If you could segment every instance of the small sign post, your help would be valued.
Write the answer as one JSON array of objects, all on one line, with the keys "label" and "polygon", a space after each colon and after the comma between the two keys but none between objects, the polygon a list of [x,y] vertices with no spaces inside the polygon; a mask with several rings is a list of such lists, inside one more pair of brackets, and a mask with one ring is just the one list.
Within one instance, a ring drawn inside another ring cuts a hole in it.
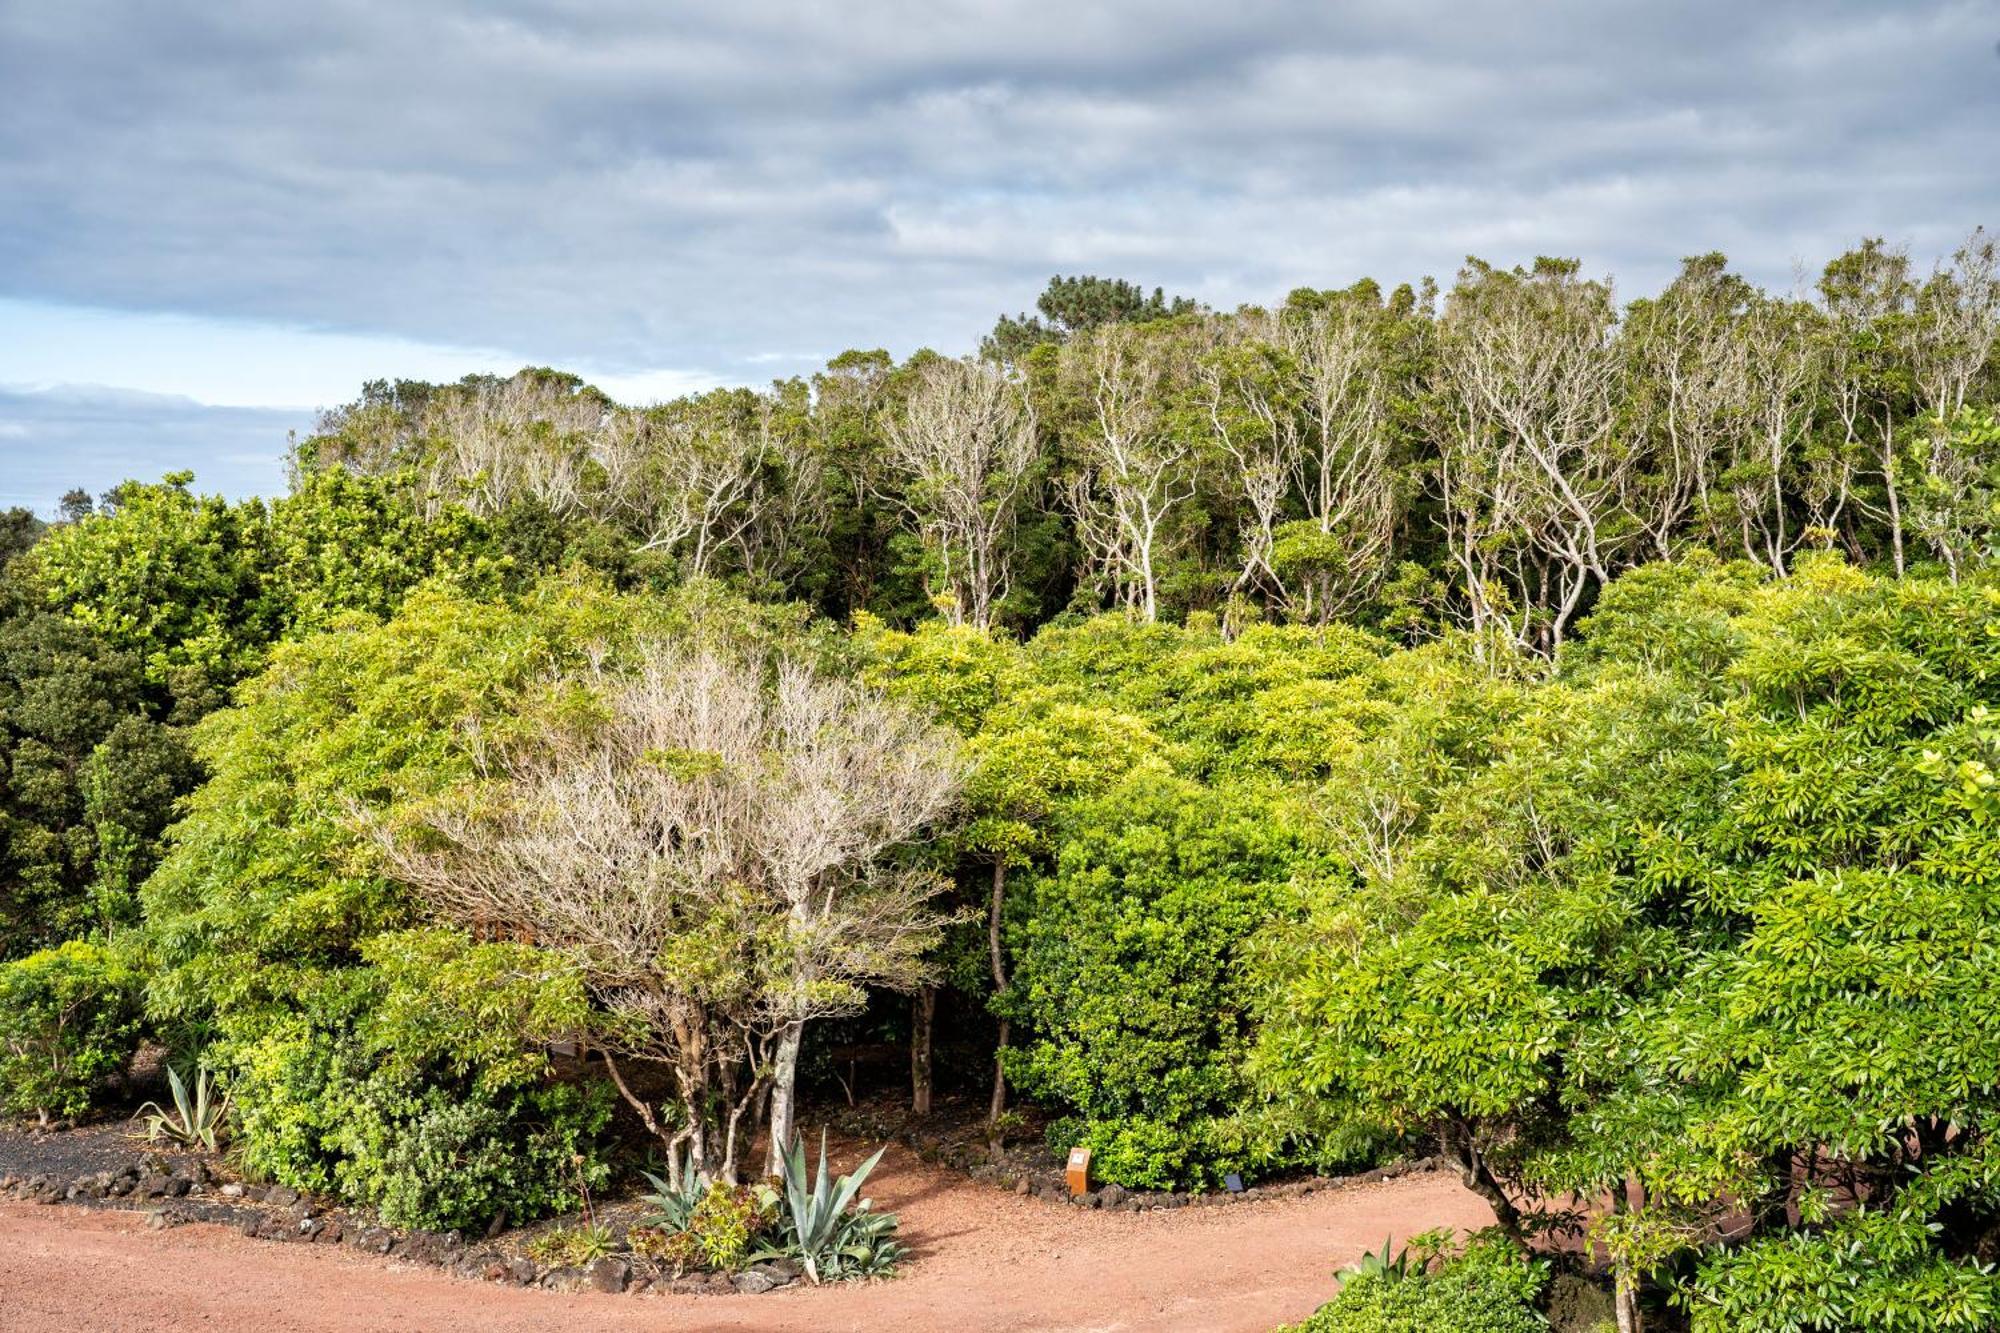
[{"label": "small sign post", "polygon": [[1066,1168],[1066,1185],[1071,1197],[1079,1196],[1089,1191],[1088,1177],[1091,1158],[1091,1149],[1079,1146],[1071,1149],[1068,1156]]}]

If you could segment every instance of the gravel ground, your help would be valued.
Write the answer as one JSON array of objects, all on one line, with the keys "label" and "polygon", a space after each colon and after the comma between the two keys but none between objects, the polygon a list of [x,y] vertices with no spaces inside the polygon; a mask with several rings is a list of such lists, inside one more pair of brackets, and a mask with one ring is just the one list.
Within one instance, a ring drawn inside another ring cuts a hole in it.
[{"label": "gravel ground", "polygon": [[881,1283],[737,1297],[560,1294],[451,1279],[434,1269],[390,1265],[337,1247],[274,1245],[205,1224],[150,1231],[142,1214],[0,1203],[0,1330],[122,1333],[198,1329],[219,1333],[418,1333],[634,1330],[900,1331],[963,1330],[1265,1330],[1307,1314],[1332,1293],[1331,1270],[1384,1241],[1440,1225],[1478,1227],[1492,1220],[1486,1206],[1445,1174],[1423,1174],[1294,1199],[1143,1214],[1086,1212],[1001,1193],[895,1149],[869,1186],[879,1205],[900,1212],[914,1256],[901,1279]]},{"label": "gravel ground", "polygon": [[0,1173],[26,1177],[42,1174],[68,1179],[102,1170],[116,1170],[135,1160],[135,1154],[156,1157],[171,1165],[193,1160],[186,1154],[171,1152],[149,1142],[137,1126],[125,1124],[100,1124],[85,1129],[49,1132],[0,1127]]}]

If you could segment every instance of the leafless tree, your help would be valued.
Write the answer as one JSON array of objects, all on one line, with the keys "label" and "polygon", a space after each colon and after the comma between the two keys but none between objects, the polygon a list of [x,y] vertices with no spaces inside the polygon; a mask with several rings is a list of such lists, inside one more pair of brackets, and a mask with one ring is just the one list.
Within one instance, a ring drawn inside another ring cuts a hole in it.
[{"label": "leafless tree", "polygon": [[1060,371],[1084,405],[1085,424],[1075,441],[1082,465],[1066,492],[1082,540],[1119,603],[1150,621],[1157,619],[1160,571],[1177,538],[1171,520],[1198,490],[1192,441],[1174,429],[1169,410],[1175,356],[1182,350],[1171,337],[1109,323],[1064,345]]},{"label": "leafless tree", "polygon": [[651,409],[637,427],[603,435],[598,457],[604,471],[610,511],[639,537],[637,550],[670,552],[680,558],[692,576],[714,573],[718,562],[764,514],[764,472],[769,446],[771,406],[765,397],[726,391]]},{"label": "leafless tree", "polygon": [[887,423],[887,460],[902,482],[898,499],[921,536],[939,585],[933,589],[950,623],[988,627],[1011,588],[1013,540],[1019,506],[1030,486],[1038,453],[1036,420],[1023,391],[1001,368],[981,360],[937,360],[925,366],[901,413]]},{"label": "leafless tree", "polygon": [[[770,662],[653,644],[624,672],[600,662],[579,677],[551,683],[554,696],[595,700],[524,744],[476,747],[479,781],[401,825],[375,825],[392,867],[441,915],[465,924],[517,928],[574,962],[608,1016],[596,1041],[614,1081],[643,1123],[671,1146],[688,1145],[697,1172],[732,1182],[739,1172],[743,1115],[769,1091],[772,1163],[794,1133],[796,1069],[802,1033],[811,1019],[859,1011],[869,985],[908,988],[918,983],[944,920],[932,907],[934,875],[896,862],[890,854],[949,808],[961,777],[955,743],[944,733],[873,693],[788,659]],[[625,1078],[624,1060],[654,1061],[672,1072],[679,1113],[663,1117]]]},{"label": "leafless tree", "polygon": [[1450,547],[1464,577],[1475,629],[1501,629],[1521,648],[1554,654],[1588,590],[1609,580],[1629,537],[1627,494],[1633,477],[1632,454],[1613,439],[1621,368],[1611,335],[1615,314],[1608,285],[1578,279],[1573,261],[1540,261],[1534,271],[1505,273],[1477,264],[1461,274],[1440,331],[1439,481]]},{"label": "leafless tree", "polygon": [[[1744,555],[1782,574],[1787,571],[1789,558],[1806,535],[1790,524],[1788,491],[1816,419],[1821,369],[1813,312],[1804,302],[1758,297],[1743,320],[1741,338],[1744,369],[1741,428],[1728,433],[1730,449],[1720,481],[1727,491]],[[1829,524],[1838,513],[1827,513],[1822,502],[1818,521]]]},{"label": "leafless tree", "polygon": [[1388,422],[1390,387],[1379,311],[1356,300],[1345,300],[1282,323],[1283,343],[1291,356],[1304,418],[1304,435],[1296,455],[1299,485],[1308,517],[1323,538],[1340,542],[1342,556],[1337,570],[1325,566],[1303,586],[1301,612],[1309,619],[1327,621],[1354,607],[1375,590],[1387,568],[1402,501]]},{"label": "leafless tree", "polygon": [[1916,439],[1912,441],[1923,484],[1913,502],[1913,524],[1946,565],[1954,582],[1960,577],[1968,550],[1966,530],[1960,520],[1966,498],[1985,469],[1986,460],[1965,457],[1955,444],[1951,425],[1992,373],[1996,339],[2000,339],[2000,274],[1994,239],[1978,228],[1954,254],[1950,268],[1939,267],[1916,294],[1910,319],[1903,330],[1902,350],[1909,363],[1918,418]]},{"label": "leafless tree", "polygon": [[1856,508],[1887,525],[1894,568],[1900,577],[1906,566],[1906,526],[1898,461],[1901,424],[1895,330],[1907,310],[1912,295],[1907,254],[1871,239],[1830,264],[1819,285],[1827,320],[1827,370],[1829,398],[1845,433],[1841,448],[1851,454],[1866,454],[1882,484],[1881,502],[1857,492]]},{"label": "leafless tree", "polygon": [[[609,401],[571,376],[527,369],[507,379],[479,379],[438,389],[413,413],[384,412],[376,430],[337,432],[341,455],[333,460],[356,470],[384,472],[415,466],[430,510],[457,503],[479,515],[494,515],[520,500],[534,500],[557,514],[573,514],[584,506],[587,466],[593,437],[614,410]],[[329,419],[322,430],[339,425]]]},{"label": "leafless tree", "polygon": [[1979,227],[1953,255],[1951,267],[1940,266],[1917,294],[1904,343],[1910,363],[1919,415],[1943,424],[1956,417],[1992,370],[1996,340],[2000,340],[2000,258],[1994,238]]},{"label": "leafless tree", "polygon": [[817,440],[804,431],[788,429],[768,432],[765,483],[753,508],[753,521],[741,528],[734,539],[741,567],[754,582],[767,587],[782,587],[807,565],[831,525],[826,456]]},{"label": "leafless tree", "polygon": [[1728,449],[1747,429],[1751,348],[1739,328],[1750,293],[1747,284],[1727,273],[1720,254],[1689,259],[1676,279],[1656,300],[1636,303],[1620,334],[1628,353],[1630,405],[1646,449],[1635,497],[1635,514],[1656,557],[1667,558],[1687,531],[1689,519],[1709,498]]},{"label": "leafless tree", "polygon": [[1247,508],[1240,523],[1240,568],[1233,590],[1239,592],[1260,584],[1280,602],[1286,599],[1285,585],[1274,564],[1276,534],[1301,463],[1302,429],[1291,376],[1286,372],[1276,323],[1258,312],[1247,312],[1218,324],[1217,346],[1198,362],[1197,377],[1203,405]]}]

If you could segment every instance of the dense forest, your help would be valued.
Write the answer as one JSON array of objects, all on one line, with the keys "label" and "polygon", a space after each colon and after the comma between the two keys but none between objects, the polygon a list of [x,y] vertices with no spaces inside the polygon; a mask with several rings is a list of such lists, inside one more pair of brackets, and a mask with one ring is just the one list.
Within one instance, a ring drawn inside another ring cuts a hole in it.
[{"label": "dense forest", "polygon": [[[1179,1190],[1436,1152],[1491,1204],[1508,1245],[1586,1232],[1631,1310],[1700,1330],[1993,1328],[2000,1300],[2000,978],[2000,269],[1979,231],[1928,271],[1874,239],[1830,261],[1809,291],[1769,293],[1702,254],[1659,293],[1626,302],[1567,259],[1507,270],[1470,260],[1451,286],[1358,284],[1226,313],[1103,278],[1061,278],[968,356],[846,351],[815,376],[633,409],[551,369],[453,384],[375,381],[294,445],[288,495],[230,503],[177,474],[0,520],[0,1108],[46,1120],[86,1115],[143,1040],[229,1089],[234,1149],[257,1176],[375,1206],[392,1222],[467,1229],[566,1209],[649,1143],[676,1173],[755,1177],[793,1135],[834,1039],[899,1042],[918,1111],[939,1091],[979,1097],[1000,1140],[1035,1107],[1053,1152],[1088,1145],[1104,1181]],[[1436,1266],[1437,1300],[1531,1299],[1538,1260],[1472,1251]]]}]

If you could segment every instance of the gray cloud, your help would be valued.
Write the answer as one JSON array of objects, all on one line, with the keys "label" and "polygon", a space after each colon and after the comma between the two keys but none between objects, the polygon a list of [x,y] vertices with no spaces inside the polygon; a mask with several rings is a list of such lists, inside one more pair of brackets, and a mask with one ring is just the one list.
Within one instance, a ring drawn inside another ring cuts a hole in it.
[{"label": "gray cloud", "polygon": [[194,470],[198,489],[238,497],[282,493],[287,432],[309,430],[315,413],[305,410],[210,407],[185,398],[120,390],[74,386],[38,391],[0,388],[0,509],[21,505],[49,515],[65,492],[78,486],[98,493],[125,479],[155,480],[167,472],[184,468]]},{"label": "gray cloud", "polygon": [[2000,9],[1981,3],[1456,4],[895,2],[859,6],[739,4],[715,14],[650,3],[211,4],[0,1],[0,294],[146,310],[174,310],[382,332],[622,368],[675,367],[755,380],[851,345],[968,347],[999,310],[1025,306],[1052,270],[1102,270],[1232,304],[1307,284],[1449,275],[1468,251],[1502,262],[1572,253],[1634,290],[1660,282],[1682,254],[1721,247],[1760,280],[1780,284],[1865,234],[1885,233],[1927,256],[1997,216],[1991,135],[2000,121]]}]

